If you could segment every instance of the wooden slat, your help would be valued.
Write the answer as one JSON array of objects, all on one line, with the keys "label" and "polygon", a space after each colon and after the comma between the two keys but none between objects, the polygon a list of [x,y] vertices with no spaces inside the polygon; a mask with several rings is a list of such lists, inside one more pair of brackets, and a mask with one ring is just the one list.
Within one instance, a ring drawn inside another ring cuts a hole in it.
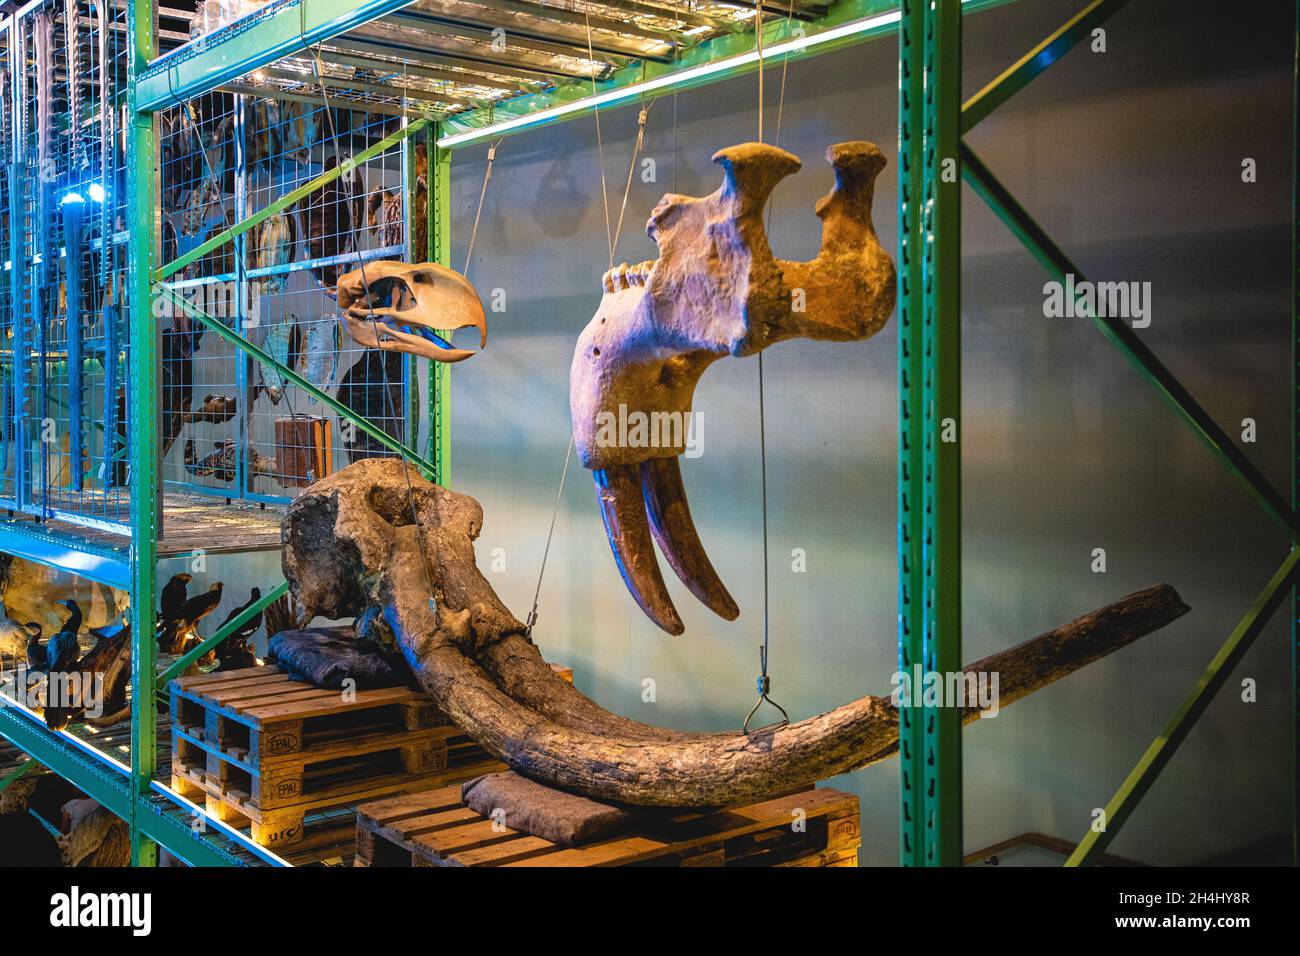
[{"label": "wooden slat", "polygon": [[329,703],[302,705],[294,703],[253,708],[242,712],[247,716],[265,723],[271,723],[274,719],[305,718],[368,708],[387,703],[397,703],[411,701],[411,692],[403,688],[395,688],[390,691],[368,691],[369,696],[364,698],[359,695],[357,700],[352,702],[341,701],[339,692],[332,692]]}]

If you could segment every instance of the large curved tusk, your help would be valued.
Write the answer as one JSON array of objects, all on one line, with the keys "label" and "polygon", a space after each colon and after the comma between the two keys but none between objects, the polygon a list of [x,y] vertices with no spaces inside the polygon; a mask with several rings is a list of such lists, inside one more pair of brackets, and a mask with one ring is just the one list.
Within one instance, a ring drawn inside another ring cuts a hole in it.
[{"label": "large curved tusk", "polygon": [[639,606],[661,628],[671,634],[678,635],[684,632],[684,626],[668,593],[655,557],[643,497],[640,471],[637,465],[615,465],[607,468],[594,470],[593,474],[607,536],[625,584]]},{"label": "large curved tusk", "polygon": [[[859,769],[891,757],[897,752],[898,714],[888,698],[868,696],[816,717],[761,733],[684,733],[648,727],[605,712],[547,669],[536,669],[526,691],[517,680],[502,688],[491,676],[497,667],[481,668],[450,646],[422,656],[417,676],[454,722],[519,772],[552,785],[600,799],[647,806],[716,806],[755,798]],[[1188,610],[1172,587],[1161,585],[1135,594],[1013,648],[970,665],[965,673],[1000,674],[998,707],[1003,707],[1167,624]],[[963,723],[979,719],[978,707],[964,708]],[[592,709],[582,714],[570,708],[578,698]]]},{"label": "large curved tusk", "polygon": [[[652,727],[609,713],[549,671],[519,621],[503,605],[474,562],[474,541],[482,526],[482,510],[474,500],[431,484],[397,459],[367,459],[311,485],[290,504],[282,531],[284,572],[300,605],[336,619],[380,606],[416,676],[438,706],[470,736],[527,777],[604,800],[652,806],[717,806],[817,781],[887,759],[898,747],[897,710],[886,697],[866,697],[817,717],[757,733],[687,733]],[[998,707],[1004,706],[1171,622],[1188,610],[1173,588],[1160,584],[965,668],[967,673],[998,674]],[[623,495],[640,490],[624,471],[615,480]],[[966,723],[978,719],[979,711],[968,706],[961,715]],[[638,494],[629,499],[645,521]],[[410,518],[413,497],[419,518]]]},{"label": "large curved tusk", "polygon": [[640,465],[645,505],[651,529],[660,548],[679,578],[701,602],[726,620],[735,620],[739,615],[739,610],[711,563],[694,526],[682,480],[679,459],[674,457],[648,459]]}]

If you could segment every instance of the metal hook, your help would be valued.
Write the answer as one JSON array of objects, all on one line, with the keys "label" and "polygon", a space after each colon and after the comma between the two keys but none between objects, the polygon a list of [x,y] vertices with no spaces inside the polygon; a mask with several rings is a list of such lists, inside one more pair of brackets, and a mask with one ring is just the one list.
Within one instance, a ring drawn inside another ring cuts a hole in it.
[{"label": "metal hook", "polygon": [[[770,678],[767,674],[767,655],[765,647],[760,646],[760,655],[761,673],[756,682],[758,695],[758,699],[746,718],[742,727],[742,733],[749,735],[777,729],[789,725],[790,721],[788,714],[783,707],[769,697],[771,682]],[[783,715],[780,720],[749,731],[749,723],[765,701]]]}]

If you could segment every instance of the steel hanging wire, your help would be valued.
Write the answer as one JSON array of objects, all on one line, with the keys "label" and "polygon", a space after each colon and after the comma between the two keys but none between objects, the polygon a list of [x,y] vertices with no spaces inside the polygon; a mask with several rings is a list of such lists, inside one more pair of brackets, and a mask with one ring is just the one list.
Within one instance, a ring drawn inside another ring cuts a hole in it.
[{"label": "steel hanging wire", "polygon": [[[742,732],[747,735],[776,729],[790,724],[787,711],[770,696],[771,680],[768,670],[770,639],[769,529],[765,410],[765,390],[763,352],[758,351],[758,393],[763,561],[763,634],[760,649],[760,673],[756,681],[757,700],[742,724]],[[764,62],[762,8],[762,0],[755,0],[755,26],[758,84],[758,143],[764,143]],[[765,701],[781,713],[781,719],[750,731],[749,724]],[[783,74],[781,89],[782,101],[784,96],[785,86]]]},{"label": "steel hanging wire", "polygon": [[[608,200],[603,144],[599,116],[599,106],[594,109],[603,206],[609,251],[608,268],[613,269],[616,250],[629,197],[637,159],[644,144],[644,136],[651,102],[648,106],[643,103],[638,118],[638,131],[630,163],[616,229],[612,228]],[[565,455],[554,508],[552,513],[535,591],[534,600],[526,622],[526,634],[530,639],[537,619],[541,587],[543,582],[554,532],[562,500],[575,440],[574,434],[571,428]],[[591,26],[584,10],[589,58],[593,60]],[[593,95],[596,91],[594,72],[591,78]],[[492,152],[489,152],[489,175]]]},{"label": "steel hanging wire", "polygon": [[[314,75],[320,88],[323,106],[330,133],[331,145],[337,160],[340,155],[338,134],[318,49],[306,43],[302,19],[305,15],[305,5],[300,14],[300,35],[304,48],[311,55]],[[398,453],[404,465],[403,473],[412,520],[417,529],[422,529],[410,474],[411,461],[404,448]],[[416,533],[416,540],[421,556],[423,573],[428,591],[428,604],[431,611],[437,611],[430,563],[422,534]],[[390,420],[395,423],[398,418],[386,367],[381,361],[380,368],[383,391],[390,415]],[[364,256],[358,255],[358,262],[368,303],[371,295]],[[381,341],[377,319],[373,311],[367,315],[377,342]],[[405,91],[403,97],[403,112],[407,109]],[[411,229],[408,222],[405,229]]]}]

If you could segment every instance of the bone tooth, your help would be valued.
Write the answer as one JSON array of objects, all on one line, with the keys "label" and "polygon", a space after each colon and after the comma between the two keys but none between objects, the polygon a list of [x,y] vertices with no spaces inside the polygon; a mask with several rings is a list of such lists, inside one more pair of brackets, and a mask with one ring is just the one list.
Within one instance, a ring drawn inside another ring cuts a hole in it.
[{"label": "bone tooth", "polygon": [[593,471],[606,533],[621,574],[633,598],[650,619],[670,634],[678,635],[684,632],[684,626],[669,596],[656,559],[643,499],[641,476],[638,465],[616,465]]},{"label": "bone tooth", "polygon": [[682,480],[678,457],[648,459],[640,465],[645,505],[651,529],[660,549],[680,579],[699,600],[724,619],[736,620],[740,610],[715,571],[701,542],[693,522]]}]

